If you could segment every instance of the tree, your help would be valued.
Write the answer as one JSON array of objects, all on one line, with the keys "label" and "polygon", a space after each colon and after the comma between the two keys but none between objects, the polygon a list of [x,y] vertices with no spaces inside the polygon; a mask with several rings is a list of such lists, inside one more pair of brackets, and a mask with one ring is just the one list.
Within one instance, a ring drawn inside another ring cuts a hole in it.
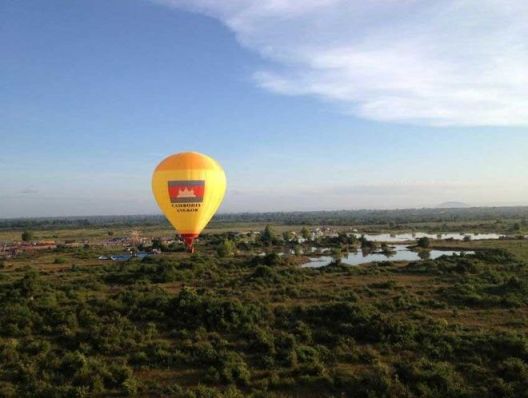
[{"label": "tree", "polygon": [[304,226],[301,230],[301,235],[303,239],[309,240],[311,236],[311,234],[309,230],[305,227]]},{"label": "tree", "polygon": [[302,254],[302,250],[300,245],[295,245],[294,250],[294,255],[296,256],[300,256]]},{"label": "tree", "polygon": [[335,248],[332,250],[332,254],[333,262],[335,265],[339,265],[342,263],[342,259],[343,255],[341,248]]},{"label": "tree", "polygon": [[289,231],[284,231],[282,235],[283,236],[283,240],[287,242],[291,240],[292,238],[292,233]]},{"label": "tree", "polygon": [[160,238],[155,238],[153,239],[152,240],[152,249],[156,249],[162,251],[160,252],[164,252],[168,251],[168,247],[164,244]]},{"label": "tree", "polygon": [[218,245],[217,250],[217,254],[221,257],[232,257],[235,253],[235,245],[233,241],[228,239],[225,239]]},{"label": "tree", "polygon": [[431,243],[429,238],[427,237],[424,237],[417,239],[417,246],[421,248],[429,248]]},{"label": "tree", "polygon": [[360,238],[361,247],[362,249],[370,251],[371,250],[375,250],[377,246],[376,242],[372,241],[369,241],[363,234]]},{"label": "tree", "polygon": [[30,241],[34,239],[34,237],[33,232],[25,230],[21,235],[21,237],[22,241],[26,242]]},{"label": "tree", "polygon": [[261,240],[265,243],[269,245],[273,243],[276,239],[276,235],[275,232],[270,225],[266,225],[265,229],[264,230],[261,235]]}]

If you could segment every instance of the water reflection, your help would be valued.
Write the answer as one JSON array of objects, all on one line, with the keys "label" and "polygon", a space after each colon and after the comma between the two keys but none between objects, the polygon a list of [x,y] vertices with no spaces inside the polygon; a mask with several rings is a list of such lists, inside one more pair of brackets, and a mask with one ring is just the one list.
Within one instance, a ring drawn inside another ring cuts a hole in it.
[{"label": "water reflection", "polygon": [[430,251],[425,250],[423,251],[418,252],[418,257],[422,260],[426,260],[431,258],[431,256]]},{"label": "water reflection", "polygon": [[[417,261],[423,259],[435,259],[443,255],[460,255],[462,252],[466,254],[473,254],[473,251],[434,250],[417,252],[409,250],[405,245],[395,245],[390,252],[386,251],[382,252],[378,251],[373,252],[368,250],[352,251],[345,254],[341,260],[343,264],[352,265],[357,265],[371,262],[394,261]],[[310,258],[309,262],[302,265],[304,267],[311,267],[315,268],[329,265],[334,259],[332,256],[321,256],[319,257]]]}]

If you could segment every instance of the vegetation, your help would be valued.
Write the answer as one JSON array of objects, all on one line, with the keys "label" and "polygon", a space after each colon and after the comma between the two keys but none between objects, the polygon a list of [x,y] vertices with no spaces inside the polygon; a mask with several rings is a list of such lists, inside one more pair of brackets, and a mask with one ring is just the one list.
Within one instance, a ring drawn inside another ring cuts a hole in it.
[{"label": "vegetation", "polygon": [[[528,207],[474,207],[472,208],[444,209],[420,209],[373,210],[311,211],[313,212],[220,214],[215,216],[210,226],[212,229],[226,225],[235,226],[247,223],[249,225],[262,224],[307,226],[308,225],[371,225],[393,231],[406,230],[415,226],[423,227],[425,225],[439,232],[449,231],[454,224],[463,229],[467,227],[474,231],[513,232],[519,232],[526,231],[528,224]],[[49,230],[59,228],[105,228],[115,233],[119,227],[153,227],[161,225],[169,227],[168,223],[163,216],[99,216],[95,217],[83,217],[23,219],[10,219],[0,220],[0,230]]]},{"label": "vegetation", "polygon": [[277,238],[276,233],[272,227],[271,225],[266,225],[265,229],[264,230],[261,235],[261,240],[264,244],[269,245],[270,245],[277,242]]},{"label": "vegetation", "polygon": [[422,237],[418,239],[417,240],[417,246],[421,248],[426,249],[430,247],[431,243],[430,239],[427,237]]},{"label": "vegetation", "polygon": [[[271,226],[252,241],[232,233],[207,235],[199,241],[197,255],[170,249],[159,239],[155,244],[166,251],[155,256],[121,262],[97,260],[98,255],[107,254],[103,246],[94,245],[38,251],[0,261],[0,397],[155,396],[196,397],[528,397],[528,240],[458,241],[456,246],[471,249],[476,253],[407,263],[386,262],[355,267],[346,266],[339,261],[349,247],[375,247],[375,243],[342,234],[300,244],[291,241],[294,235],[278,233]],[[326,244],[335,260],[330,266],[318,269],[300,268],[301,252],[314,245],[320,251]],[[429,241],[429,248],[456,243]],[[101,235],[108,237],[108,228],[101,228]],[[387,245],[380,245],[385,253],[392,249]],[[287,253],[295,247],[298,255]]]},{"label": "vegetation", "polygon": [[22,241],[26,242],[30,241],[34,239],[34,236],[32,232],[30,231],[24,231],[23,233],[22,231],[21,237]]},{"label": "vegetation", "polygon": [[235,244],[232,240],[226,239],[224,239],[219,245],[217,249],[217,254],[221,257],[232,257],[235,253],[236,248]]}]

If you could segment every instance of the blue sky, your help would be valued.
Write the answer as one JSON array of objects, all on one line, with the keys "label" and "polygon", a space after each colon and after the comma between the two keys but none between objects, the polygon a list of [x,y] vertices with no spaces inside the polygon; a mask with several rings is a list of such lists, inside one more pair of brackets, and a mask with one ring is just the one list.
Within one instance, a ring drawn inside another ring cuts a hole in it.
[{"label": "blue sky", "polygon": [[[242,0],[211,1],[81,0],[7,1],[0,3],[0,217],[158,213],[150,191],[151,171],[165,155],[186,150],[196,150],[213,156],[226,168],[229,189],[221,212],[253,211],[424,207],[455,199],[477,205],[528,204],[526,173],[528,165],[528,77],[519,72],[528,56],[524,23],[528,9],[519,1],[503,2],[483,1],[469,23],[463,18],[471,9],[453,7],[453,2],[441,1],[442,11],[410,0],[401,8],[386,0],[366,2],[369,6],[354,7],[336,0],[312,0],[301,2],[266,0],[250,7]],[[446,21],[437,15],[448,15],[451,26],[445,30]],[[491,15],[497,28],[489,33]]]}]

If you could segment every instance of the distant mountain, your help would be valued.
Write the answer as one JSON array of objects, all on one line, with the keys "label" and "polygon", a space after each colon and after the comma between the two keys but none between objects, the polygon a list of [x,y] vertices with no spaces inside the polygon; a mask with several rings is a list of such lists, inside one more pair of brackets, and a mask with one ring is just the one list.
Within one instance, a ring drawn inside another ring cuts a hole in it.
[{"label": "distant mountain", "polygon": [[466,208],[471,207],[471,206],[463,202],[451,201],[447,201],[449,202],[444,202],[436,206],[436,208]]}]

